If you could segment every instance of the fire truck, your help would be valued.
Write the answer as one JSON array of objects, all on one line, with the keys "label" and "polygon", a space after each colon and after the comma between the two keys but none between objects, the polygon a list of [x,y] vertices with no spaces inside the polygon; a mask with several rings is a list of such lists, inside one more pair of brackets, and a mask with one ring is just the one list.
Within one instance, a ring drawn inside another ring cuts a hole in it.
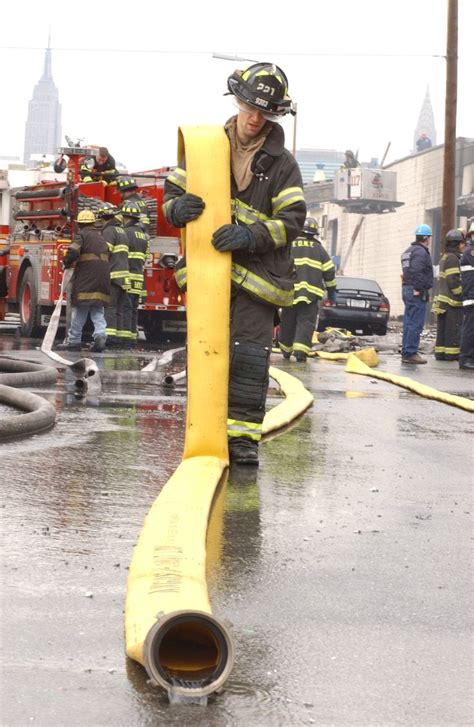
[{"label": "fire truck", "polygon": [[[48,323],[55,304],[59,297],[62,275],[62,260],[68,245],[74,237],[77,214],[84,209],[97,210],[104,201],[120,206],[121,198],[115,185],[100,181],[82,182],[79,173],[82,164],[94,154],[94,148],[76,147],[61,148],[61,165],[53,180],[46,179],[34,185],[11,191],[10,223],[8,233],[0,235],[0,320],[4,319],[7,312],[19,314],[21,336],[39,336]],[[170,171],[169,166],[132,174],[138,185],[138,192],[146,199],[150,220],[150,255],[145,267],[147,297],[139,307],[138,324],[143,330],[146,340],[154,342],[184,338],[186,328],[184,295],[177,286],[173,274],[176,264],[181,256],[180,232],[168,224],[161,210],[164,182]]]}]

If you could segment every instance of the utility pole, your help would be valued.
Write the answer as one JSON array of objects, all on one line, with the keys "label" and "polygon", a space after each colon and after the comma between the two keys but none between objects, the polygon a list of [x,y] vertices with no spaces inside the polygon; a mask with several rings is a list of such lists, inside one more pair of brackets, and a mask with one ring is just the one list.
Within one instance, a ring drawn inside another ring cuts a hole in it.
[{"label": "utility pole", "polygon": [[445,239],[447,231],[455,226],[456,207],[455,196],[456,150],[456,121],[457,99],[457,64],[458,42],[458,0],[448,0],[447,50],[446,55],[446,83],[445,106],[445,130],[444,153],[443,190],[441,236],[441,252],[445,251]]}]

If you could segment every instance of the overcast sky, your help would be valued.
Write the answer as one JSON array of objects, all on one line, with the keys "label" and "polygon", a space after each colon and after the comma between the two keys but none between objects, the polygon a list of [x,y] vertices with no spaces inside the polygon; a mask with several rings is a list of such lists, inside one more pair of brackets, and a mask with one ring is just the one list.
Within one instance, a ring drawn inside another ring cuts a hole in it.
[{"label": "overcast sky", "polygon": [[[3,2],[0,30],[0,66],[3,70],[0,118],[0,155],[23,155],[24,133],[28,102],[41,73],[49,25],[51,32],[53,78],[60,92],[63,135],[86,138],[84,143],[105,145],[131,172],[175,163],[178,125],[223,123],[234,111],[230,98],[224,96],[228,74],[251,63],[213,59],[212,53],[236,54],[251,59],[276,62],[289,77],[290,96],[298,103],[297,148],[359,149],[359,159],[381,158],[389,141],[391,145],[387,162],[411,153],[414,131],[428,85],[435,115],[438,144],[444,140],[445,59],[446,45],[447,0],[313,0],[221,2],[214,0],[152,1],[104,3],[83,0],[75,4],[46,0],[25,3]],[[472,33],[474,25],[474,0],[459,0],[458,136],[474,136]],[[288,148],[292,148],[293,118],[284,121]]]}]

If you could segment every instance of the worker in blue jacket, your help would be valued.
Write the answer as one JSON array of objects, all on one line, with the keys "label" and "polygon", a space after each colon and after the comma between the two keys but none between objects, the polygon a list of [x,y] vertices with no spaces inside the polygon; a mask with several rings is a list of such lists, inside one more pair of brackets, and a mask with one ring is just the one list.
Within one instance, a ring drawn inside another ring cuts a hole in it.
[{"label": "worker in blue jacket", "polygon": [[428,361],[418,353],[419,343],[425,320],[427,304],[429,300],[429,293],[433,285],[433,268],[429,247],[432,235],[432,229],[427,224],[419,224],[415,231],[415,241],[404,252],[401,257],[402,273],[402,296],[405,307],[403,323],[402,354],[402,362],[408,364],[424,364]]}]

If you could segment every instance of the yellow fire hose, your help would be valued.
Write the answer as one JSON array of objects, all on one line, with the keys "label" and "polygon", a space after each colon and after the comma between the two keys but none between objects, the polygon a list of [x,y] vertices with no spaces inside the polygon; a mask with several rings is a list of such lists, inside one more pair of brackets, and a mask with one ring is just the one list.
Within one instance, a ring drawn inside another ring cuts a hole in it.
[{"label": "yellow fire hose", "polygon": [[343,352],[333,352],[335,353],[320,351],[315,351],[308,355],[315,356],[325,360],[348,360],[350,356],[354,356],[363,362],[369,367],[376,367],[379,362],[379,358],[375,349],[371,347],[362,349],[352,352],[345,353]]},{"label": "yellow fire hose", "polygon": [[[219,484],[224,482],[228,463],[227,424],[228,372],[229,367],[231,255],[215,251],[210,241],[214,230],[230,221],[230,165],[228,140],[222,127],[181,127],[178,146],[178,159],[185,153],[187,164],[187,190],[203,198],[207,202],[203,214],[186,228],[188,355],[188,396],[183,460],[154,502],[146,518],[133,554],[129,572],[125,614],[126,655],[145,666],[152,682],[166,689],[171,698],[201,699],[219,688],[227,678],[233,666],[233,644],[227,625],[211,615],[206,582],[206,535],[211,508]],[[296,380],[286,374],[272,370],[271,375],[278,380],[287,399],[276,408],[281,412],[280,418],[272,411],[265,418],[263,431],[280,428],[310,405],[313,399]]]},{"label": "yellow fire hose", "polygon": [[353,355],[349,355],[346,366],[345,372],[359,374],[387,381],[409,390],[424,397],[439,401],[463,409],[467,411],[474,412],[474,401],[467,398],[440,391],[415,381],[407,377],[399,376],[376,370],[376,372],[370,368],[359,358]]},{"label": "yellow fire hose", "polygon": [[228,464],[227,437],[227,394],[228,390],[230,279],[231,255],[217,252],[210,243],[213,231],[230,220],[230,165],[228,140],[222,127],[182,127],[179,135],[178,158],[187,155],[187,191],[206,199],[206,208],[200,218],[186,227],[188,339],[188,397],[183,460],[158,497],[146,518],[132,558],[129,574],[125,618],[126,654],[144,665],[153,681],[176,694],[199,697],[211,693],[224,682],[231,670],[233,661],[233,647],[227,627],[212,616],[207,593],[205,569],[206,558],[205,545],[209,514],[215,491]]},{"label": "yellow fire hose", "polygon": [[[316,357],[327,360],[347,360],[350,355],[355,355],[367,364],[368,366],[373,367],[377,366],[379,362],[378,354],[374,348],[372,347],[350,352],[336,352],[312,351],[306,355],[310,358],[314,358]],[[273,346],[272,351],[273,353],[282,354],[281,349]]]}]

